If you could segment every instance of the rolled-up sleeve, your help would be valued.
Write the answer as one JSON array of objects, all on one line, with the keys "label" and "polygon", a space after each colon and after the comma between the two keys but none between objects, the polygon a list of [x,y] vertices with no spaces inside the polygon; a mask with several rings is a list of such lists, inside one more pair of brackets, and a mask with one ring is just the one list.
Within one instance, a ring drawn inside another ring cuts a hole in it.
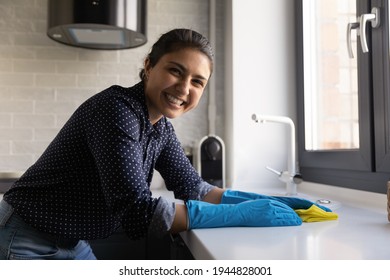
[{"label": "rolled-up sleeve", "polygon": [[175,203],[163,197],[160,197],[153,215],[151,223],[149,227],[149,234],[157,237],[161,237],[165,235],[171,229],[173,222],[175,214]]},{"label": "rolled-up sleeve", "polygon": [[[163,197],[160,197],[153,215],[151,223],[149,227],[149,233],[154,236],[161,237],[168,233],[172,226],[175,214],[176,206],[175,208],[175,203]],[[194,189],[198,191],[191,193],[194,195],[188,199],[197,200],[202,200],[205,195],[212,189],[216,187],[205,182],[203,180],[198,187]]]}]

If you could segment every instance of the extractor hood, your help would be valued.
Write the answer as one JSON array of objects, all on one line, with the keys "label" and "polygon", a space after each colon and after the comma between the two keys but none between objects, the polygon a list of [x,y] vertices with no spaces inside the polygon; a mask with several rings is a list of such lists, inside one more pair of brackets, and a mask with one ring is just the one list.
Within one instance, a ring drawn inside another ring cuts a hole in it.
[{"label": "extractor hood", "polygon": [[146,43],[146,10],[147,0],[48,0],[48,29],[47,34],[51,39],[71,46],[95,49],[122,49],[138,47]]}]

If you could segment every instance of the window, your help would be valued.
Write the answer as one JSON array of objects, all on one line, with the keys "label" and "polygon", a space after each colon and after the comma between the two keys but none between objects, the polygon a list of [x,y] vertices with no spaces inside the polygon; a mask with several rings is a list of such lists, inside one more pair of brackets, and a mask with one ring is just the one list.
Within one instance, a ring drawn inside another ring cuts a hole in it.
[{"label": "window", "polygon": [[[390,73],[389,40],[389,1],[369,0],[297,0],[297,11],[298,121],[298,146],[300,171],[304,180],[309,181],[382,193],[386,192],[386,182],[390,180]],[[362,41],[362,37],[366,37],[367,45]],[[367,19],[365,24],[362,19]]]}]

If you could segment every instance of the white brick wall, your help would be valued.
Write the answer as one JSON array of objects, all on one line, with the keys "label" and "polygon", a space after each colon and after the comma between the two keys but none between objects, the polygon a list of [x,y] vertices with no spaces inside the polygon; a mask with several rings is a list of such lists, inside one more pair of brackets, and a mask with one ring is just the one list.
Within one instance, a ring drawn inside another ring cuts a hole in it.
[{"label": "white brick wall", "polygon": [[[208,36],[208,22],[209,0],[148,0],[148,43],[140,48],[118,51],[105,51],[89,50],[71,47],[54,42],[46,36],[47,0],[1,0],[0,5],[0,171],[25,170],[38,158],[72,113],[87,98],[113,84],[119,84],[123,86],[130,86],[139,81],[138,74],[144,58],[154,41],[163,33],[170,29],[180,27],[192,28]],[[207,135],[207,92],[196,110],[172,122],[183,145],[191,145],[195,140]],[[218,110],[218,135],[223,134],[223,88],[219,87]],[[223,85],[223,76],[216,75],[219,85]],[[218,20],[221,22],[222,9]],[[218,4],[223,6],[223,0]]]}]

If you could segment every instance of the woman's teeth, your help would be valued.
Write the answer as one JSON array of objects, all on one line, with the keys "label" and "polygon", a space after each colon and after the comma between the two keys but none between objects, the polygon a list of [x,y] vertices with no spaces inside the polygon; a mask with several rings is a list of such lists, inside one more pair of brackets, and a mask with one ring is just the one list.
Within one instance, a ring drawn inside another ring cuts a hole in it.
[{"label": "woman's teeth", "polygon": [[166,95],[166,96],[169,102],[174,103],[176,105],[181,106],[185,103],[184,101],[177,98],[171,95],[167,94]]}]

